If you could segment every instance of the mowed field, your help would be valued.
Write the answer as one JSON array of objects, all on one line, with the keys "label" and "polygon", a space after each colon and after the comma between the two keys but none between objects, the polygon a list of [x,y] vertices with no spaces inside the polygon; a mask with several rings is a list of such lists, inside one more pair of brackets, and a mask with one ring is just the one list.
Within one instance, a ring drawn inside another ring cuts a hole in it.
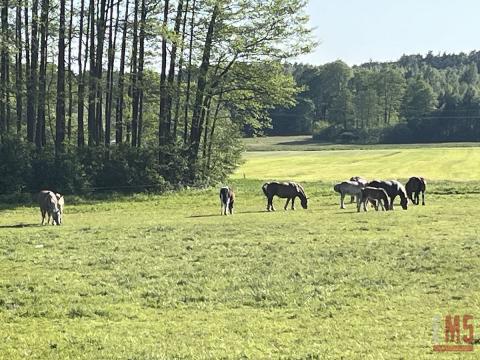
[{"label": "mowed field", "polygon": [[[40,216],[37,207],[1,205],[0,217],[0,358],[11,359],[262,359],[266,358],[303,359],[437,359],[439,354],[433,352],[432,327],[434,317],[449,314],[474,315],[475,339],[480,339],[480,247],[478,206],[480,202],[479,149],[474,147],[454,148],[443,147],[327,151],[246,153],[246,162],[237,172],[231,182],[237,193],[236,215],[220,217],[217,189],[184,191],[165,195],[137,195],[98,200],[67,198],[65,221],[61,227],[39,226]],[[425,175],[429,182],[425,206],[411,207],[406,211],[356,213],[353,204],[340,211],[337,197],[331,189],[332,182],[354,175],[404,179],[413,174]],[[309,208],[285,211],[281,200],[273,200],[278,211],[267,214],[261,186],[265,180],[302,180],[309,198]],[[461,354],[463,358],[478,358],[479,344],[473,353]],[[458,358],[460,354],[447,354],[443,358]]]}]

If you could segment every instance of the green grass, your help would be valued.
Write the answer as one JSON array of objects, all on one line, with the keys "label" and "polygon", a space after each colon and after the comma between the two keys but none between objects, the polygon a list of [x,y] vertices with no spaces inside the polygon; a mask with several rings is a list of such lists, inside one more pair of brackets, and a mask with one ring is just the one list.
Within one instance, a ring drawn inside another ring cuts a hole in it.
[{"label": "green grass", "polygon": [[368,178],[394,178],[405,179],[413,175],[421,175],[430,180],[480,181],[480,147],[430,147],[428,148],[407,148],[355,150],[315,151],[291,151],[249,152],[245,154],[246,163],[236,171],[233,178],[260,179],[295,179],[301,181],[334,181],[346,179],[359,174]]},{"label": "green grass", "polygon": [[[37,207],[23,206],[5,208],[0,214],[0,358],[11,359],[37,358],[66,359],[162,359],[264,358],[307,359],[339,358],[378,359],[382,358],[433,359],[439,356],[432,351],[432,318],[437,315],[469,313],[475,317],[475,337],[478,338],[480,248],[478,206],[480,199],[478,175],[467,177],[468,182],[459,184],[453,181],[475,170],[474,161],[478,153],[457,153],[445,148],[443,154],[423,163],[425,169],[439,175],[429,185],[425,207],[412,207],[405,211],[356,213],[352,204],[341,210],[327,180],[358,173],[368,175],[383,169],[372,167],[359,151],[352,151],[349,161],[354,170],[348,172],[348,162],[335,170],[321,165],[327,160],[332,167],[341,152],[332,152],[335,161],[312,154],[310,168],[323,181],[303,183],[310,198],[308,210],[282,211],[283,200],[274,199],[278,212],[265,213],[265,200],[260,189],[263,178],[231,181],[237,193],[236,215],[220,218],[217,190],[187,191],[161,196],[138,195],[103,201],[81,201],[71,204],[68,198],[64,226],[39,226],[40,218]],[[288,170],[278,174],[280,167],[271,167],[272,178],[307,173],[307,166],[292,154],[277,154],[286,162]],[[387,156],[389,168],[409,169],[400,155]],[[251,154],[244,168],[262,159],[258,154]],[[438,161],[453,165],[442,170],[434,164]],[[474,359],[480,349],[463,357]]]}]

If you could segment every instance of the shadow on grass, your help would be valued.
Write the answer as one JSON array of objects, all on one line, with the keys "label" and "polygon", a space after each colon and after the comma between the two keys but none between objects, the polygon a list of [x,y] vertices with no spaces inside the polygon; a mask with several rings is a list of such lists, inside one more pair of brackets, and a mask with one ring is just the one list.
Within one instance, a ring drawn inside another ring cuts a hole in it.
[{"label": "shadow on grass", "polygon": [[17,228],[34,227],[41,227],[42,225],[37,223],[33,224],[29,224],[19,223],[21,224],[7,225],[0,225],[0,229],[13,229]]},{"label": "shadow on grass", "polygon": [[[233,215],[229,215],[227,216],[232,216],[244,214],[252,214],[267,213],[266,209],[261,211],[248,211],[234,212],[234,214]],[[206,214],[204,215],[193,215],[186,217],[189,218],[201,218],[216,217],[220,217],[225,215],[217,214]]]}]

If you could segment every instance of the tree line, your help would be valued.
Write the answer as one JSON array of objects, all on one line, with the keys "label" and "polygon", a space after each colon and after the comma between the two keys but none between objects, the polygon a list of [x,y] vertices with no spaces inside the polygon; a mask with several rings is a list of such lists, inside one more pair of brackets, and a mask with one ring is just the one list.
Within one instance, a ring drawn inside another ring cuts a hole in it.
[{"label": "tree line", "polygon": [[[285,72],[282,63],[287,59],[308,51],[313,46],[304,11],[306,0],[51,0],[1,0],[0,95],[0,154],[4,160],[0,166],[6,175],[20,172],[7,164],[23,164],[24,176],[38,179],[38,173],[50,166],[59,179],[70,172],[77,183],[68,185],[46,175],[42,181],[14,181],[17,189],[31,189],[37,186],[67,187],[71,192],[80,186],[82,176],[89,185],[126,185],[142,181],[134,176],[124,176],[126,171],[145,175],[147,183],[159,178],[173,184],[215,181],[224,178],[237,164],[240,152],[238,138],[243,127],[262,128],[269,119],[268,110],[277,105],[292,102],[298,90],[292,75]],[[123,175],[107,181],[108,175],[116,172]]]},{"label": "tree line", "polygon": [[296,97],[296,105],[290,108],[277,107],[272,111],[273,133],[281,134],[304,133],[313,133],[316,138],[325,140],[375,142],[385,141],[391,142],[474,141],[480,140],[480,80],[478,74],[480,66],[480,52],[474,51],[469,54],[448,54],[434,55],[430,52],[426,56],[418,55],[404,55],[398,61],[381,63],[372,61],[358,66],[350,67],[342,61],[338,61],[320,66],[297,64],[289,65],[287,69],[304,89]]}]

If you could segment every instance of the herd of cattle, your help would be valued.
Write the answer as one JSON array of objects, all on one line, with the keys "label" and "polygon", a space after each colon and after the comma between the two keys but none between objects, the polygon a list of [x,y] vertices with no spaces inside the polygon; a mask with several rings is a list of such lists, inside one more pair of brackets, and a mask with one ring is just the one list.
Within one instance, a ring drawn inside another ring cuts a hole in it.
[{"label": "herd of cattle", "polygon": [[[367,204],[369,203],[378,211],[379,206],[384,211],[394,210],[394,201],[398,195],[400,198],[400,204],[405,211],[408,207],[409,198],[414,205],[419,205],[419,195],[422,194],[422,205],[425,205],[426,180],[422,177],[411,177],[404,187],[399,181],[393,180],[386,181],[382,180],[377,180],[369,181],[359,176],[355,176],[334,186],[334,191],[340,194],[340,208],[345,209],[345,196],[350,195],[352,204],[356,198],[357,210],[359,213],[362,209],[367,212]],[[295,209],[294,202],[297,197],[300,199],[301,205],[304,209],[307,209],[308,203],[308,198],[302,186],[295,182],[270,182],[263,184],[262,189],[264,194],[267,198],[267,211],[275,211],[273,204],[273,197],[276,196],[287,199],[284,208],[286,211],[291,200],[291,210]],[[233,191],[230,187],[222,187],[220,190],[221,214],[227,215],[228,213],[233,214],[235,195]]]},{"label": "herd of cattle", "polygon": [[[371,203],[377,212],[379,207],[383,210],[394,210],[394,199],[399,195],[402,208],[407,210],[409,199],[414,205],[419,205],[419,195],[422,194],[422,205],[425,205],[426,180],[421,177],[411,177],[404,187],[401,183],[395,180],[384,181],[380,180],[367,181],[364,177],[355,176],[334,186],[334,191],[340,194],[340,208],[345,209],[345,196],[351,196],[351,204],[356,200],[357,211],[367,211],[367,204]],[[273,204],[274,196],[287,199],[284,207],[286,211],[290,202],[293,211],[295,208],[295,199],[299,197],[302,208],[307,209],[308,201],[304,188],[296,182],[269,182],[262,185],[262,190],[267,199],[267,211],[275,211]],[[59,225],[61,225],[64,208],[64,197],[60,194],[48,190],[44,190],[39,193],[38,197],[42,218],[42,226],[46,223],[44,219],[48,216],[46,224]],[[229,187],[221,187],[220,192],[221,214],[233,214],[235,195],[233,190]]]}]

